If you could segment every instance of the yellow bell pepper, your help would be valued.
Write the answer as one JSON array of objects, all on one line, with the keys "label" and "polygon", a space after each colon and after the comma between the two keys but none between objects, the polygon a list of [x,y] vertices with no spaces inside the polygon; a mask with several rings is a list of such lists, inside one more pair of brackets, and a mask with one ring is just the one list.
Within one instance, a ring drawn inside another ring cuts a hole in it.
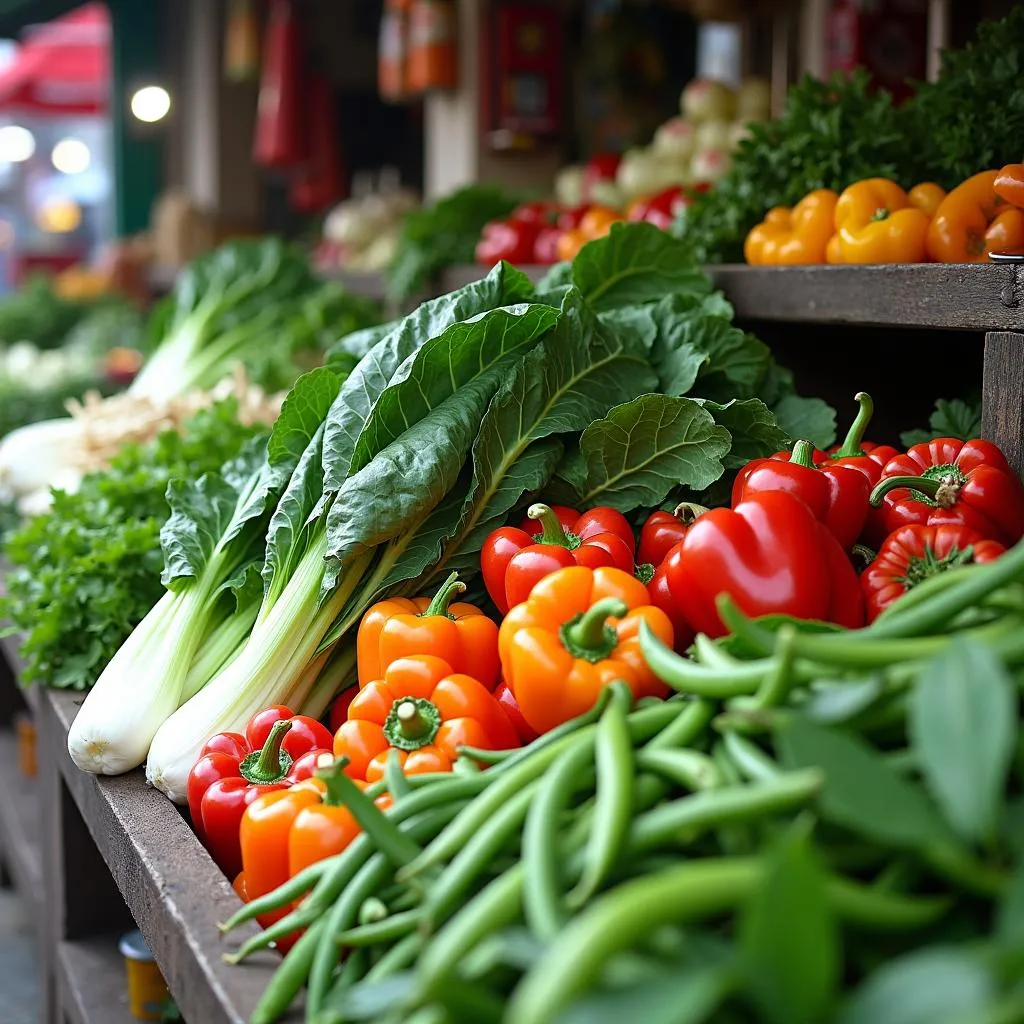
[{"label": "yellow bell pepper", "polygon": [[928,214],[911,205],[909,195],[898,185],[886,178],[865,179],[848,187],[840,196],[836,205],[834,223],[838,238],[837,253],[846,264],[915,263],[925,260],[925,246],[930,218]]},{"label": "yellow bell pepper", "polygon": [[838,195],[829,189],[820,189],[810,193],[792,208],[776,207],[769,211],[763,222],[752,229],[745,240],[744,253],[747,262],[752,265],[797,265],[825,263],[826,248],[833,233],[833,219]]},{"label": "yellow bell pepper", "polygon": [[927,214],[930,218],[934,216],[937,209],[947,194],[945,190],[937,184],[932,182],[924,182],[913,187],[908,194],[909,204]]}]

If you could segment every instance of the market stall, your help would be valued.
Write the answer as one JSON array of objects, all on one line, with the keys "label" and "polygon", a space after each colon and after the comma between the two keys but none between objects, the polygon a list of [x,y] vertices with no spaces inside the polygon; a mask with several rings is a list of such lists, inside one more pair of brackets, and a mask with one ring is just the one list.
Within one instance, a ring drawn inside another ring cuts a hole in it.
[{"label": "market stall", "polygon": [[[899,107],[860,74],[797,85],[770,119],[764,82],[733,89],[698,79],[622,160],[598,156],[561,177],[557,200],[478,180],[421,206],[390,172],[375,173],[326,218],[318,252],[272,237],[228,241],[186,262],[155,307],[55,295],[42,317],[0,306],[39,351],[79,352],[104,389],[0,438],[3,563],[0,764],[16,782],[0,792],[0,861],[36,918],[47,1024],[156,1019],[209,1023],[590,1024],[613,1021],[797,1024],[991,1024],[1021,1020],[1020,684],[1024,647],[1024,178],[1012,56],[1024,54],[1022,9],[955,54]],[[546,139],[504,108],[471,163],[522,157],[503,132]],[[299,53],[293,4],[272,4],[278,81]],[[442,46],[420,70],[452,115],[460,73]],[[551,71],[544,47],[497,54],[511,79]],[[66,337],[101,314],[124,345],[72,348]],[[441,4],[394,4],[384,18],[415,20]],[[281,121],[255,129],[257,148],[284,141]],[[762,23],[789,25],[787,5],[763,4]],[[937,138],[933,125],[955,114],[959,128]]]}]

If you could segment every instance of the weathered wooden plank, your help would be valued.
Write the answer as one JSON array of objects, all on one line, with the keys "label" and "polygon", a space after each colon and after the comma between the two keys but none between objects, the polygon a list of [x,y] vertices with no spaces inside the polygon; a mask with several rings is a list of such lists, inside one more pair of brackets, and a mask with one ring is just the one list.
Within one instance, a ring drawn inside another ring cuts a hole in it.
[{"label": "weathered wooden plank", "polygon": [[707,267],[710,277],[732,303],[739,319],[900,327],[918,327],[973,330],[1024,330],[1024,267],[992,264],[917,265],[773,267],[767,268],[732,265]]},{"label": "weathered wooden plank", "polygon": [[1018,474],[1024,476],[1024,333],[992,331],[985,336],[982,407],[984,436],[998,445]]},{"label": "weathered wooden plank", "polygon": [[257,931],[256,925],[239,929],[231,945],[221,940],[216,926],[241,906],[237,895],[206,853],[175,806],[160,793],[146,786],[141,770],[119,777],[97,777],[77,770],[66,751],[67,730],[77,711],[75,695],[50,690],[43,696],[44,714],[53,724],[56,735],[53,750],[61,773],[99,851],[150,948],[186,1020],[214,1024],[245,1024],[280,960],[272,952],[256,957],[244,967],[231,967],[221,957],[238,941]]},{"label": "weathered wooden plank", "polygon": [[42,924],[44,893],[38,781],[21,775],[18,765],[17,736],[10,730],[0,728],[0,778],[6,781],[0,789],[0,856],[11,876],[18,891],[27,904],[31,918],[39,930]]},{"label": "weathered wooden plank", "polygon": [[135,1020],[128,1009],[126,971],[123,959],[118,949],[118,934],[111,933],[72,942],[61,942],[57,948],[57,971],[61,1008],[69,1024],[131,1024]]}]

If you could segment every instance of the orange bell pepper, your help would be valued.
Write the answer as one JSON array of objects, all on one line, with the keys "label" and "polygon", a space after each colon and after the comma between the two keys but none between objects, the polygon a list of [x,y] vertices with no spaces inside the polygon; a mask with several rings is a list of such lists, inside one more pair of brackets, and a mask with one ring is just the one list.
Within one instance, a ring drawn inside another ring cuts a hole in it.
[{"label": "orange bell pepper", "polygon": [[835,265],[844,263],[844,261],[840,247],[840,240],[838,234],[833,234],[826,247],[826,263]]},{"label": "orange bell pepper", "polygon": [[925,243],[929,222],[928,214],[910,205],[908,194],[896,183],[884,178],[871,178],[852,184],[841,194],[836,205],[834,225],[839,239],[837,248],[843,262],[849,264],[915,263],[925,259]]},{"label": "orange bell pepper", "polygon": [[462,745],[488,749],[509,749],[519,746],[515,731],[495,698],[480,682],[468,675],[453,673],[450,663],[431,655],[416,655],[392,661],[382,678],[369,683],[359,691],[349,707],[349,720],[340,727],[334,739],[334,753],[349,760],[345,771],[350,777],[372,782],[382,778],[389,749],[395,748],[405,774],[450,771]]},{"label": "orange bell pepper", "polygon": [[908,194],[909,205],[920,210],[932,218],[947,194],[943,188],[936,183],[924,182],[913,187]]},{"label": "orange bell pepper", "polygon": [[588,241],[602,237],[608,234],[613,224],[624,221],[623,213],[606,206],[594,205],[583,216],[579,225],[579,230]]},{"label": "orange bell pepper", "polygon": [[638,630],[643,620],[669,648],[673,643],[673,629],[667,614],[652,605],[647,588],[632,575],[616,568],[575,566],[561,569],[537,582],[526,601],[510,610],[501,627],[499,640],[504,677],[527,723],[540,734],[592,708],[602,691],[611,681],[624,680],[636,696],[665,696],[669,690],[651,673],[639,648]]},{"label": "orange bell pepper", "polygon": [[1024,207],[1024,163],[1005,165],[998,173],[993,186],[994,192],[1006,202],[1016,207]]},{"label": "orange bell pepper", "polygon": [[590,239],[579,227],[565,231],[558,239],[556,245],[556,253],[558,260],[563,262],[572,261],[579,252]]},{"label": "orange bell pepper", "polygon": [[928,256],[937,263],[986,262],[991,252],[1020,249],[1024,244],[1024,211],[1008,203],[994,188],[1000,172],[989,170],[972,176],[948,194],[937,210],[927,233]]},{"label": "orange bell pepper", "polygon": [[464,603],[451,603],[456,594],[464,592],[465,587],[452,572],[434,598],[396,598],[378,602],[365,613],[357,633],[358,678],[360,686],[383,677],[389,665],[398,658],[420,654],[432,654],[449,663],[449,671],[471,675],[492,690],[500,680],[497,646],[498,627],[475,606]]},{"label": "orange bell pepper", "polygon": [[829,189],[820,189],[811,192],[792,208],[778,207],[770,209],[763,222],[752,228],[745,241],[743,254],[750,265],[794,265],[817,264],[825,262],[827,245],[833,234],[834,213],[838,195]]}]

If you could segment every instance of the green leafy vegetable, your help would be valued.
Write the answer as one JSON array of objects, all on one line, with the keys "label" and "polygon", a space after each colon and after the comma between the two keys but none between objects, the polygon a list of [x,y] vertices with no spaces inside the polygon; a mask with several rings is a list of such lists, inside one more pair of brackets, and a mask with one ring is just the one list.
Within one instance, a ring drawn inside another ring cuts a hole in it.
[{"label": "green leafy vegetable", "polygon": [[969,403],[959,399],[950,400],[938,399],[934,410],[930,417],[928,430],[917,429],[900,433],[901,443],[908,448],[919,443],[926,443],[938,437],[951,437],[968,440],[980,437],[982,428],[980,402]]}]

